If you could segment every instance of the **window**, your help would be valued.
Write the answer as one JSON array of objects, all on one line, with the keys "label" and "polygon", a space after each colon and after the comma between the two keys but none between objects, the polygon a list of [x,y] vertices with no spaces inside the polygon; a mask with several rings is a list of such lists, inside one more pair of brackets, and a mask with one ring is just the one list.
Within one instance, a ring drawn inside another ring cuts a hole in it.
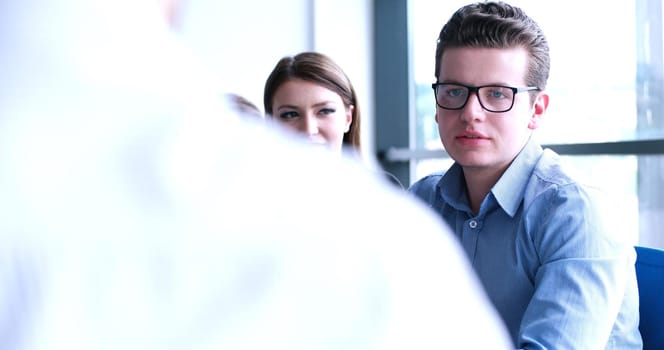
[{"label": "window", "polygon": [[[611,2],[592,0],[577,2],[572,8],[568,3],[555,1],[537,2],[522,0],[511,0],[512,4],[522,8],[539,23],[547,36],[551,50],[551,73],[547,88],[552,99],[542,127],[536,133],[539,140],[561,154],[579,170],[581,174],[618,197],[626,229],[630,229],[639,234],[639,244],[664,248],[664,172],[664,56],[661,49],[664,45],[662,0],[638,0],[634,2]],[[403,183],[411,183],[429,173],[446,169],[452,162],[443,151],[434,120],[435,104],[431,87],[434,77],[435,43],[441,27],[458,7],[468,3],[464,1],[411,0],[406,6],[387,0],[375,4],[377,139],[382,131],[392,136],[376,145],[380,158],[388,170],[395,171]],[[392,112],[384,98],[407,106]],[[400,59],[408,68],[401,72],[385,63],[397,64]],[[390,90],[387,95],[379,86],[391,80]],[[407,125],[407,131],[394,129],[398,124]],[[400,75],[399,82],[393,80],[395,72]],[[384,18],[390,18],[390,22],[382,25]]]}]

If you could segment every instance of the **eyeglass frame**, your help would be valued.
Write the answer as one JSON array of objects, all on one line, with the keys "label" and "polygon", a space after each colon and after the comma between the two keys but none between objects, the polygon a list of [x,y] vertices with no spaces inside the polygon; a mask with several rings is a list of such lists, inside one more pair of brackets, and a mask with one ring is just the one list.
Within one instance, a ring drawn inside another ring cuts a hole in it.
[{"label": "eyeglass frame", "polygon": [[[517,93],[529,91],[541,91],[538,87],[533,86],[521,87],[513,87],[509,86],[492,84],[479,86],[471,86],[459,83],[442,83],[438,82],[431,85],[434,92],[434,98],[437,106],[446,110],[461,110],[466,106],[472,93],[474,92],[478,98],[479,105],[485,110],[494,113],[504,113],[510,111],[513,107]],[[507,109],[499,111],[492,110],[484,106],[482,100],[479,96],[479,89],[487,87],[496,87],[509,89],[513,92],[511,105]],[[469,90],[465,100],[461,106],[456,108],[450,108],[442,106],[438,101],[437,94],[437,88],[443,85],[454,85],[463,87]]]}]

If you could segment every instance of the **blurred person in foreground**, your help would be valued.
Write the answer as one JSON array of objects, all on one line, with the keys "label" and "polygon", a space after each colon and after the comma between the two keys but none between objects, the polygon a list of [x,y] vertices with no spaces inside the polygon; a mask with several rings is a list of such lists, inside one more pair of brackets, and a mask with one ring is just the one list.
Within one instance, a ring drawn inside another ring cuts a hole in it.
[{"label": "blurred person in foreground", "polygon": [[[143,0],[7,0],[0,3],[0,158],[0,306],[0,349],[348,349],[507,348],[508,338],[458,247],[436,218],[404,195],[377,181],[355,162],[309,147],[302,147],[263,125],[235,116],[208,87],[191,56],[173,39],[158,2]],[[346,200],[349,189],[356,200]],[[329,220],[330,215],[344,220]]]},{"label": "blurred person in foreground", "polygon": [[447,171],[431,174],[412,185],[410,191],[430,205],[454,230],[479,276],[490,298],[506,324],[518,349],[640,349],[638,293],[634,266],[635,254],[630,233],[619,230],[612,220],[616,218],[610,197],[597,189],[582,183],[556,153],[540,146],[533,134],[540,125],[549,104],[549,95],[545,90],[550,67],[549,48],[545,35],[537,24],[520,9],[503,2],[472,3],[459,9],[441,29],[437,45],[434,89],[436,108],[435,118],[443,145],[455,163]]},{"label": "blurred person in foreground", "polygon": [[252,117],[262,119],[263,115],[258,106],[248,99],[240,94],[234,93],[228,93],[223,94],[226,101],[232,107],[234,107],[237,112],[244,116],[248,117]]}]

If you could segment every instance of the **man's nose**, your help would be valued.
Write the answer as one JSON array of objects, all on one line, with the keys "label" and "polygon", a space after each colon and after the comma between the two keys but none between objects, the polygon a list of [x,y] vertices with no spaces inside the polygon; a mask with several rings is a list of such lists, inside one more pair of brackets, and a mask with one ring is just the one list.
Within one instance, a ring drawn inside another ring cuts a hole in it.
[{"label": "man's nose", "polygon": [[464,120],[469,122],[477,119],[484,115],[485,111],[480,102],[478,92],[474,91],[469,93],[468,99],[465,105],[462,110],[461,117]]}]

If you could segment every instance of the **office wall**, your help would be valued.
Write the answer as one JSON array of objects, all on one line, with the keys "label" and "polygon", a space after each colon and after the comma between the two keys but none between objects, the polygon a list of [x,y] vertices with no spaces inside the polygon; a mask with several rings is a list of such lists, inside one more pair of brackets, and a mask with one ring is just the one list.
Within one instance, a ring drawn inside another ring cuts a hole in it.
[{"label": "office wall", "polygon": [[262,93],[264,81],[278,60],[283,56],[309,50],[320,51],[330,56],[341,65],[355,85],[359,97],[363,121],[362,130],[366,154],[372,151],[373,109],[372,72],[371,17],[371,0],[286,0],[278,1],[256,0],[229,1],[209,0],[187,0],[181,11],[178,23],[178,30],[183,39],[196,53],[211,72],[213,80],[220,92],[231,91],[243,95],[262,108]]}]

